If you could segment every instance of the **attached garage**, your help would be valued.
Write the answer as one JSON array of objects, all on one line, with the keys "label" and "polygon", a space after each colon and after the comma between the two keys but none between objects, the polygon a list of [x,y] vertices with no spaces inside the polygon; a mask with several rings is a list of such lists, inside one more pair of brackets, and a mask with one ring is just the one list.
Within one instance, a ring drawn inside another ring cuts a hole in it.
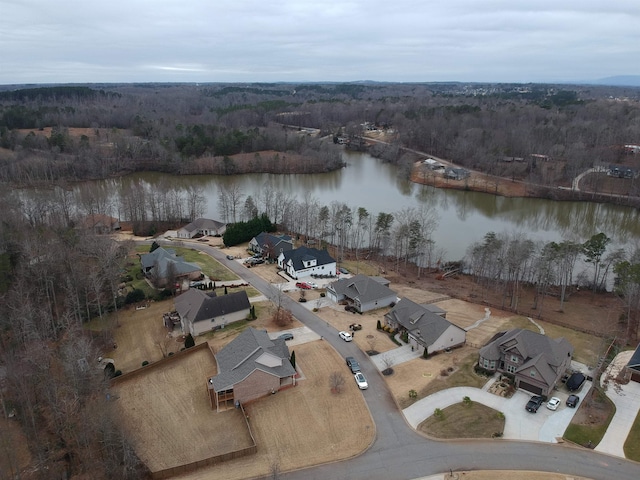
[{"label": "attached garage", "polygon": [[522,389],[537,395],[542,395],[544,390],[540,387],[523,381],[519,381],[518,388]]},{"label": "attached garage", "polygon": [[626,366],[627,373],[632,381],[640,382],[640,345],[638,345],[631,358]]}]

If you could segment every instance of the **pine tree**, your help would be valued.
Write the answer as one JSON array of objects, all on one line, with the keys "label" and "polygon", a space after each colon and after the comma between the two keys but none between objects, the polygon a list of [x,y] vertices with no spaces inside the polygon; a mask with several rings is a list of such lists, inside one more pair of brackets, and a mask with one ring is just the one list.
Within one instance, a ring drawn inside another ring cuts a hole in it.
[{"label": "pine tree", "polygon": [[190,348],[194,346],[195,346],[195,341],[191,334],[189,333],[185,338],[185,343],[184,341],[185,348]]}]

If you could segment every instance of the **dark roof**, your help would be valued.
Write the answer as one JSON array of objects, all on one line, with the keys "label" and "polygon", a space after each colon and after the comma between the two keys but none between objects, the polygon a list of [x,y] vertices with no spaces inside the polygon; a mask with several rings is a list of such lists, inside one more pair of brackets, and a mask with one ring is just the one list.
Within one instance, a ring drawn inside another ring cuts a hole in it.
[{"label": "dark roof", "polygon": [[222,223],[215,220],[204,218],[198,218],[184,227],[183,229],[190,232],[196,230],[208,229],[209,230],[218,230],[226,225],[225,223]]},{"label": "dark roof", "polygon": [[217,392],[233,388],[235,384],[239,383],[255,370],[260,370],[280,378],[291,376],[296,373],[289,360],[289,350],[283,338],[270,339],[266,331],[249,327],[231,342],[219,351],[215,356],[218,367],[219,374],[211,378],[210,383]]},{"label": "dark roof", "polygon": [[216,296],[214,292],[208,294],[201,290],[191,288],[176,298],[175,303],[176,311],[183,317],[194,323],[201,321],[208,321],[214,318],[227,314],[238,312],[250,308],[250,303],[247,295],[245,291],[241,291],[224,295]]},{"label": "dark roof", "polygon": [[421,341],[425,346],[431,345],[452,325],[458,329],[464,330],[453,324],[441,316],[430,311],[426,308],[406,298],[402,298],[385,316],[389,319],[393,320],[410,332],[415,337]]},{"label": "dark roof", "polygon": [[495,335],[490,342],[480,349],[480,357],[490,360],[498,360],[504,355],[511,352],[519,354],[524,360],[523,365],[518,368],[517,372],[535,367],[540,373],[550,386],[555,381],[557,369],[565,360],[573,354],[573,347],[565,338],[552,339],[543,334],[523,329],[513,329]]},{"label": "dark roof", "polygon": [[170,264],[174,265],[174,273],[177,275],[181,275],[202,270],[199,266],[193,263],[187,262],[180,257],[176,255],[174,250],[173,250],[160,247],[150,253],[140,255],[142,266],[144,270],[157,266],[159,271],[155,272],[160,278],[164,278],[166,276]]},{"label": "dark roof", "polygon": [[627,367],[636,370],[640,371],[640,343],[634,352],[627,365]]},{"label": "dark roof", "polygon": [[313,248],[301,246],[293,250],[283,252],[284,258],[284,264],[288,264],[292,260],[293,267],[296,271],[305,269],[303,264],[303,260],[311,260],[315,259],[318,266],[331,264],[337,262],[329,254],[326,250],[320,250]]},{"label": "dark roof", "polygon": [[343,295],[351,299],[356,299],[362,304],[395,295],[396,293],[378,281],[373,277],[369,277],[362,274],[358,274],[350,278],[344,278],[336,281],[330,284],[329,288],[333,289],[338,295]]}]

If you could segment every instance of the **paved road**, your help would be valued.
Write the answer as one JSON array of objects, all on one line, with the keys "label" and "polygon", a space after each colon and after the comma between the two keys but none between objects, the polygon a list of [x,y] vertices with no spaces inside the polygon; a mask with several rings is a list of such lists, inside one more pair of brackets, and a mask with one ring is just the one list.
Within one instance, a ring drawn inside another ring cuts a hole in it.
[{"label": "paved road", "polygon": [[[524,470],[557,472],[600,480],[637,480],[640,476],[640,464],[590,450],[554,444],[500,440],[484,440],[438,441],[423,437],[410,428],[397,408],[383,378],[367,356],[353,344],[344,342],[338,338],[336,330],[314,314],[286,296],[282,296],[283,304],[300,321],[328,341],[343,356],[351,355],[357,359],[368,380],[369,388],[363,394],[376,426],[376,438],[371,447],[360,456],[346,461],[313,467],[280,475],[282,479],[321,480],[330,479],[407,480],[450,471],[471,470]],[[207,252],[250,283],[268,298],[274,298],[279,291],[253,272],[234,261],[227,260],[223,251],[209,246],[188,244],[194,248]]]}]

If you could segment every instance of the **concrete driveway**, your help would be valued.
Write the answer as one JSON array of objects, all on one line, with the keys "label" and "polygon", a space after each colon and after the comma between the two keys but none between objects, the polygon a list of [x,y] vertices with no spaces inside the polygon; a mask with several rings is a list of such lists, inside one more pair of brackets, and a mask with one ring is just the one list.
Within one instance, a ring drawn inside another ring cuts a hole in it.
[{"label": "concrete driveway", "polygon": [[[519,390],[509,399],[485,391],[494,380],[492,379],[481,389],[470,387],[457,387],[441,391],[422,399],[402,411],[408,423],[414,428],[433,414],[436,408],[444,409],[448,406],[461,402],[466,395],[473,400],[501,412],[505,415],[505,428],[503,438],[510,439],[539,441],[553,443],[557,443],[564,433],[577,409],[566,407],[565,403],[568,393],[560,392],[554,392],[554,396],[558,397],[563,401],[556,411],[550,411],[544,403],[535,414],[525,410],[525,406],[532,395]],[[591,387],[590,382],[586,382],[581,391],[581,398]]]},{"label": "concrete driveway", "polygon": [[269,334],[270,339],[274,339],[283,334],[284,333],[289,333],[293,334],[294,338],[286,342],[289,347],[290,347],[306,343],[320,339],[322,337],[306,326],[302,327],[287,329],[270,333]]}]

